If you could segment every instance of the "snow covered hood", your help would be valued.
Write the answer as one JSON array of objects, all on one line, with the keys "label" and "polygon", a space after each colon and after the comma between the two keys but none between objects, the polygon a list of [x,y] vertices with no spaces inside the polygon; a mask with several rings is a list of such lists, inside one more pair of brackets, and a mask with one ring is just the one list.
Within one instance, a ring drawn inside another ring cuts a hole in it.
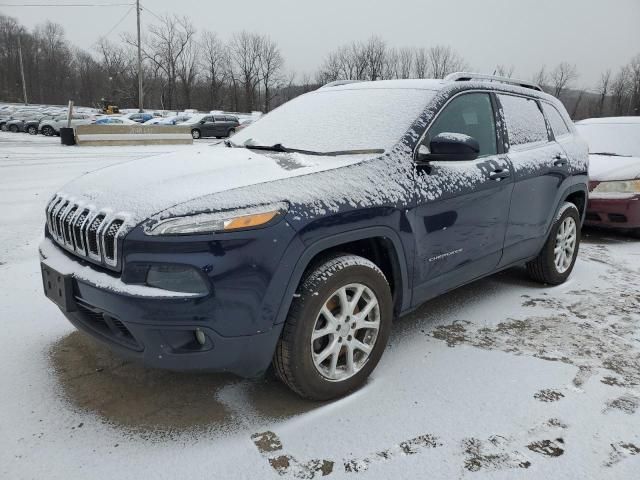
[{"label": "snow covered hood", "polygon": [[604,155],[590,154],[589,174],[590,180],[599,181],[607,181],[626,180],[640,178],[640,157],[623,157]]},{"label": "snow covered hood", "polygon": [[[104,209],[127,218],[129,224],[136,224],[171,207],[182,205],[181,210],[190,211],[188,202],[207,196],[255,185],[334,169],[351,165],[372,157],[371,155],[327,156],[305,155],[293,153],[260,152],[243,148],[229,148],[220,146],[194,146],[168,154],[149,157],[104,168],[82,176],[67,184],[59,193],[68,197],[75,202]],[[247,197],[247,206],[263,203],[259,197]],[[218,205],[207,205],[207,209],[215,210]],[[197,213],[197,208],[190,213]]]}]

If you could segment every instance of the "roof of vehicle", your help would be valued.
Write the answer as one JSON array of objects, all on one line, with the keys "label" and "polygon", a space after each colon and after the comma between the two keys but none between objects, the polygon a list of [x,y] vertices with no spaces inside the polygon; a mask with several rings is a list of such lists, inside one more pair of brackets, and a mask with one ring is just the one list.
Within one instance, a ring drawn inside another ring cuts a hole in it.
[{"label": "roof of vehicle", "polygon": [[640,116],[627,116],[625,117],[610,117],[594,118],[586,119],[576,122],[576,125],[593,124],[640,124]]},{"label": "roof of vehicle", "polygon": [[445,86],[461,82],[471,82],[476,83],[481,82],[490,83],[495,87],[504,86],[518,87],[542,93],[544,93],[540,86],[531,82],[499,76],[468,72],[455,72],[448,75],[443,79],[412,79],[390,80],[367,81],[339,80],[328,84],[320,88],[320,90],[328,89],[335,90],[374,89],[412,89],[439,90]]},{"label": "roof of vehicle", "polygon": [[379,89],[412,89],[435,90],[441,89],[445,84],[444,80],[428,79],[405,79],[401,80],[389,80],[367,81],[357,81],[324,86],[320,89],[342,90]]}]

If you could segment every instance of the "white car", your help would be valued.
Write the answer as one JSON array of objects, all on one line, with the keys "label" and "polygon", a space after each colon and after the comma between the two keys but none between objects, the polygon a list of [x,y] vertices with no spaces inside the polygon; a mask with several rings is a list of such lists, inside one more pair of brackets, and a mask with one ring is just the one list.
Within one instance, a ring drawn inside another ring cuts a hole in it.
[{"label": "white car", "polygon": [[125,117],[117,116],[104,116],[96,119],[93,123],[100,125],[138,125],[138,123]]},{"label": "white car", "polygon": [[[60,128],[67,127],[68,116],[65,114],[41,122],[38,128],[39,132],[46,136],[51,136],[59,134]],[[80,125],[85,125],[93,123],[95,119],[95,115],[83,114],[73,114],[71,120],[71,126],[74,127]]]}]

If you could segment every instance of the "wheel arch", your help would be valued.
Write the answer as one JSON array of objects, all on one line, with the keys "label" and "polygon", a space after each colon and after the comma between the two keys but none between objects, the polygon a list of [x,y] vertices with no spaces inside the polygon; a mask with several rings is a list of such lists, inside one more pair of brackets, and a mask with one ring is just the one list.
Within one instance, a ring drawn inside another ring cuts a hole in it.
[{"label": "wheel arch", "polygon": [[283,323],[286,319],[294,295],[308,269],[314,265],[321,259],[334,253],[350,253],[359,255],[372,261],[382,270],[391,286],[394,303],[394,317],[409,307],[411,299],[407,267],[407,261],[402,243],[396,232],[388,227],[380,226],[360,229],[341,233],[320,239],[306,247],[296,264],[291,275],[282,301],[275,319],[276,324]]}]

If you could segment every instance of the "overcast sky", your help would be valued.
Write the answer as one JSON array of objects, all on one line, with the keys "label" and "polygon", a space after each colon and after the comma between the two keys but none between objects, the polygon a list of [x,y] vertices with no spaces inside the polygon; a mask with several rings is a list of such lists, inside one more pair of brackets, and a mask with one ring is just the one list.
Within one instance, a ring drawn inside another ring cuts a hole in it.
[{"label": "overcast sky", "polygon": [[[576,63],[580,76],[575,86],[594,87],[601,72],[609,68],[615,70],[640,52],[640,0],[386,0],[327,0],[311,2],[307,0],[143,0],[143,4],[156,14],[173,13],[189,16],[199,30],[211,30],[226,38],[243,29],[270,35],[280,46],[290,71],[314,73],[328,51],[353,40],[364,40],[374,33],[380,36],[391,46],[431,46],[437,44],[450,44],[477,71],[491,74],[498,64],[515,66],[515,76],[527,79],[544,64],[550,68],[562,60]],[[130,3],[135,0],[0,0],[0,12],[17,18],[29,28],[48,19],[64,25],[68,39],[87,49],[102,35],[106,34],[127,13],[128,6],[73,8],[59,6],[70,3]],[[135,32],[135,13],[134,9],[108,37],[118,41],[121,31]],[[47,4],[52,7],[8,7],[1,4]],[[152,15],[143,13],[143,25],[156,20]]]}]

